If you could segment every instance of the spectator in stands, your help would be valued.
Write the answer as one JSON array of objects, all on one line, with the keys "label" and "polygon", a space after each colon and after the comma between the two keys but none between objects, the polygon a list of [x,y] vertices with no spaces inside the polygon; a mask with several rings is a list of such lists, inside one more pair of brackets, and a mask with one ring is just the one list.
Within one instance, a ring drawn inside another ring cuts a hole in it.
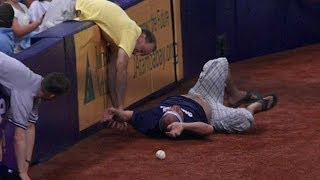
[{"label": "spectator in stands", "polygon": [[[228,66],[228,62],[226,58],[219,58],[217,59],[208,61],[204,66],[197,83],[192,87],[186,95],[173,96],[169,97],[153,107],[144,111],[133,111],[117,109],[112,107],[108,108],[104,116],[104,120],[111,124],[112,127],[122,129],[126,127],[126,123],[130,123],[135,129],[144,134],[155,137],[163,137],[168,136],[173,138],[182,137],[194,137],[205,136],[214,133],[239,133],[247,130],[252,126],[254,119],[253,115],[259,112],[269,110],[275,106],[277,102],[277,96],[271,94],[258,99],[254,95],[248,104],[241,100],[248,94],[244,91],[239,91],[231,79],[231,75]],[[229,100],[234,102],[241,101],[247,106],[242,108],[232,108],[224,106],[224,91],[229,94]],[[256,100],[250,104],[251,100]]]},{"label": "spectator in stands", "polygon": [[14,45],[12,26],[13,21],[14,17],[14,11],[11,5],[5,3],[0,5],[0,52],[6,53],[7,54],[11,54],[13,53]]},{"label": "spectator in stands", "polygon": [[29,8],[31,4],[34,0],[19,0],[19,2],[24,4],[28,7],[26,8]]},{"label": "spectator in stands", "polygon": [[14,17],[12,28],[13,28],[15,43],[15,52],[18,52],[29,47],[30,47],[30,38],[32,35],[31,33],[41,24],[42,20],[43,19],[40,19],[34,22],[30,23],[30,19],[28,15],[28,10],[25,4],[18,2],[18,0],[6,0],[6,3],[8,3],[12,6],[14,10],[14,14],[15,18]]},{"label": "spectator in stands", "polygon": [[124,100],[127,84],[127,71],[128,61],[132,54],[135,55],[146,55],[152,53],[156,48],[156,40],[154,35],[148,30],[140,28],[126,13],[123,9],[114,3],[106,0],[68,0],[70,1],[62,0],[53,0],[51,3],[49,8],[40,27],[42,31],[64,21],[74,19],[77,13],[78,18],[77,19],[81,21],[87,20],[94,21],[100,28],[104,39],[108,42],[110,51],[108,61],[108,85],[111,101],[114,107],[120,108],[124,108]]},{"label": "spectator in stands", "polygon": [[19,175],[22,180],[29,180],[28,171],[29,165],[31,161],[35,137],[35,124],[38,119],[38,108],[42,100],[51,100],[57,96],[66,93],[70,86],[69,80],[61,73],[51,73],[44,77],[44,78],[37,74],[36,74],[19,61],[0,52],[0,84],[4,89],[6,94],[10,96],[10,107],[8,111],[8,121],[12,123],[15,127],[14,138],[15,155],[17,163]]},{"label": "spectator in stands", "polygon": [[[35,22],[42,19],[44,16],[50,4],[51,0],[32,0],[32,1],[29,7],[28,8],[28,13],[31,23]],[[40,32],[39,26],[34,32],[36,34]]]}]

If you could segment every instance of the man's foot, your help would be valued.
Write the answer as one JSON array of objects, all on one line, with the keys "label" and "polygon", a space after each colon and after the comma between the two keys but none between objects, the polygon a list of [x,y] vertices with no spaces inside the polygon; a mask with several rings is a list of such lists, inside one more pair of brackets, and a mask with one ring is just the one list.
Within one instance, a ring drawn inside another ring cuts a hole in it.
[{"label": "man's foot", "polygon": [[272,94],[268,95],[267,95],[255,102],[251,104],[247,107],[247,109],[255,114],[256,113],[266,111],[272,109],[277,103],[278,99],[276,95]]},{"label": "man's foot", "polygon": [[257,93],[251,92],[252,91],[248,91],[246,92],[242,92],[241,95],[240,95],[236,97],[230,97],[229,100],[229,107],[236,108],[244,104],[248,104],[258,101],[260,99],[262,99],[262,96]]}]

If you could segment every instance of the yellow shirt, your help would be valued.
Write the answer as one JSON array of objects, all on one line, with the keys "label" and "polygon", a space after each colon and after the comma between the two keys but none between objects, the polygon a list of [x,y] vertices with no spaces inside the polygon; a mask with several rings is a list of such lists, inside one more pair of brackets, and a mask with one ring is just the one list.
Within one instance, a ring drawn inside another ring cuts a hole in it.
[{"label": "yellow shirt", "polygon": [[122,8],[112,2],[105,0],[76,0],[76,9],[81,11],[79,18],[80,22],[82,20],[90,20],[95,22],[99,26],[102,31],[102,35],[108,42],[121,48],[127,53],[129,57],[131,56],[136,44],[136,41],[141,34],[141,28],[137,25],[135,21],[131,20],[130,18]]}]

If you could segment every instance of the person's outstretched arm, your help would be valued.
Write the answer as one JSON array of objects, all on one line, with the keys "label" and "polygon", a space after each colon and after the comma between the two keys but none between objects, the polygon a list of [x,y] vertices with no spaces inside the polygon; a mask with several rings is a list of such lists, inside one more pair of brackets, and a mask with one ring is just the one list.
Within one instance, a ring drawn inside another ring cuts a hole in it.
[{"label": "person's outstretched arm", "polygon": [[183,123],[177,122],[173,122],[175,123],[171,123],[167,128],[167,129],[166,135],[173,138],[178,137],[181,135],[184,130],[187,130],[192,132],[196,134],[201,136],[205,136],[213,133],[214,131],[213,125],[212,127],[211,125],[201,122]]},{"label": "person's outstretched arm", "polygon": [[110,58],[111,58],[109,63],[108,66],[108,83],[110,94],[110,98],[113,106],[117,108],[122,109],[124,108],[124,101],[127,85],[127,70],[129,57],[126,53],[122,48],[118,48],[116,51],[112,50]]},{"label": "person's outstretched arm", "polygon": [[124,107],[124,99],[126,94],[127,84],[127,69],[128,65],[129,57],[125,51],[121,48],[119,48],[118,53],[117,61],[116,65],[117,75],[116,87],[118,106],[119,109],[123,109]]},{"label": "person's outstretched arm", "polygon": [[129,123],[132,117],[133,113],[133,111],[118,109],[112,107],[110,108],[109,108],[105,111],[104,116],[102,122],[105,122],[109,127],[117,129],[121,131],[126,131]]},{"label": "person's outstretched arm", "polygon": [[105,114],[104,112],[103,122],[114,121],[121,122],[121,123],[125,122],[129,123],[131,120],[133,113],[133,111],[127,110],[117,109],[113,107],[109,107],[111,108],[106,109]]}]

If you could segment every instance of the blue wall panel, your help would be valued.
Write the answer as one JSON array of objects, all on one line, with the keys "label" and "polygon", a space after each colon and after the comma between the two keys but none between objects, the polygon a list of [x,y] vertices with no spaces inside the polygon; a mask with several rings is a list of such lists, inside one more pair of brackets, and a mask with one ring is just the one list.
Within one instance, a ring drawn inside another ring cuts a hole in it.
[{"label": "blue wall panel", "polygon": [[72,36],[77,33],[81,31],[94,25],[95,24],[91,21],[66,21],[66,22],[59,24],[40,33],[32,37],[31,40],[32,44],[42,39],[47,38],[62,38]]},{"label": "blue wall panel", "polygon": [[183,44],[184,64],[185,78],[189,78],[196,74],[200,72],[203,64],[209,59],[214,57],[216,47],[215,40],[216,42],[215,23],[215,1],[192,1],[183,0],[181,3],[181,9],[182,27],[183,31],[182,36]]},{"label": "blue wall panel", "polygon": [[256,0],[241,0],[236,2],[237,10],[237,33],[238,33],[236,41],[237,41],[237,45],[236,49],[237,53],[236,59],[241,59],[266,54],[280,50],[285,48],[284,41],[285,43],[285,33],[284,29],[285,25],[285,13],[288,6],[289,2],[288,0],[284,0],[280,1],[276,0],[261,1],[260,0],[258,4]]},{"label": "blue wall panel", "polygon": [[236,4],[234,0],[227,0],[223,1],[216,1],[216,9],[215,9],[211,11],[215,11],[215,15],[216,23],[214,26],[216,34],[215,44],[216,50],[215,58],[216,57],[224,56],[227,57],[229,61],[234,59],[235,54],[236,55],[234,50],[238,47],[236,39],[237,39],[237,27],[236,25],[237,21],[235,7],[236,9]]},{"label": "blue wall panel", "polygon": [[[39,161],[52,155],[69,145],[75,143],[77,139],[78,129],[77,111],[76,110],[77,108],[75,103],[76,101],[72,95],[77,94],[72,91],[69,94],[59,97],[53,102],[46,102],[41,105],[39,113],[40,117],[40,121],[37,125],[37,129],[36,131],[38,135],[37,137],[35,149],[34,160]],[[33,69],[40,67],[35,71],[41,74],[47,74],[47,72],[51,72],[56,71],[65,73],[71,81],[73,87],[77,86],[76,85],[75,79],[71,77],[72,73],[70,73],[70,67],[67,66],[68,56],[68,52],[65,47],[65,42],[63,39],[59,39],[59,42],[55,45],[46,50],[46,52],[42,54],[37,55],[29,58],[32,59],[32,63],[27,66]],[[53,38],[48,39],[53,42],[54,38]]]},{"label": "blue wall panel", "polygon": [[292,2],[288,8],[287,13],[286,19],[287,23],[286,27],[287,41],[287,48],[293,48],[298,46],[302,46],[314,43],[320,42],[320,22],[319,24],[320,16],[320,1],[304,0],[297,0]]},{"label": "blue wall panel", "polygon": [[229,0],[201,1],[181,0],[182,28],[185,75],[186,78],[192,77],[198,74],[204,62],[210,58],[221,56],[226,56],[230,62],[233,62],[249,58],[268,54],[320,42],[320,0],[265,0],[261,1],[251,0]]}]

